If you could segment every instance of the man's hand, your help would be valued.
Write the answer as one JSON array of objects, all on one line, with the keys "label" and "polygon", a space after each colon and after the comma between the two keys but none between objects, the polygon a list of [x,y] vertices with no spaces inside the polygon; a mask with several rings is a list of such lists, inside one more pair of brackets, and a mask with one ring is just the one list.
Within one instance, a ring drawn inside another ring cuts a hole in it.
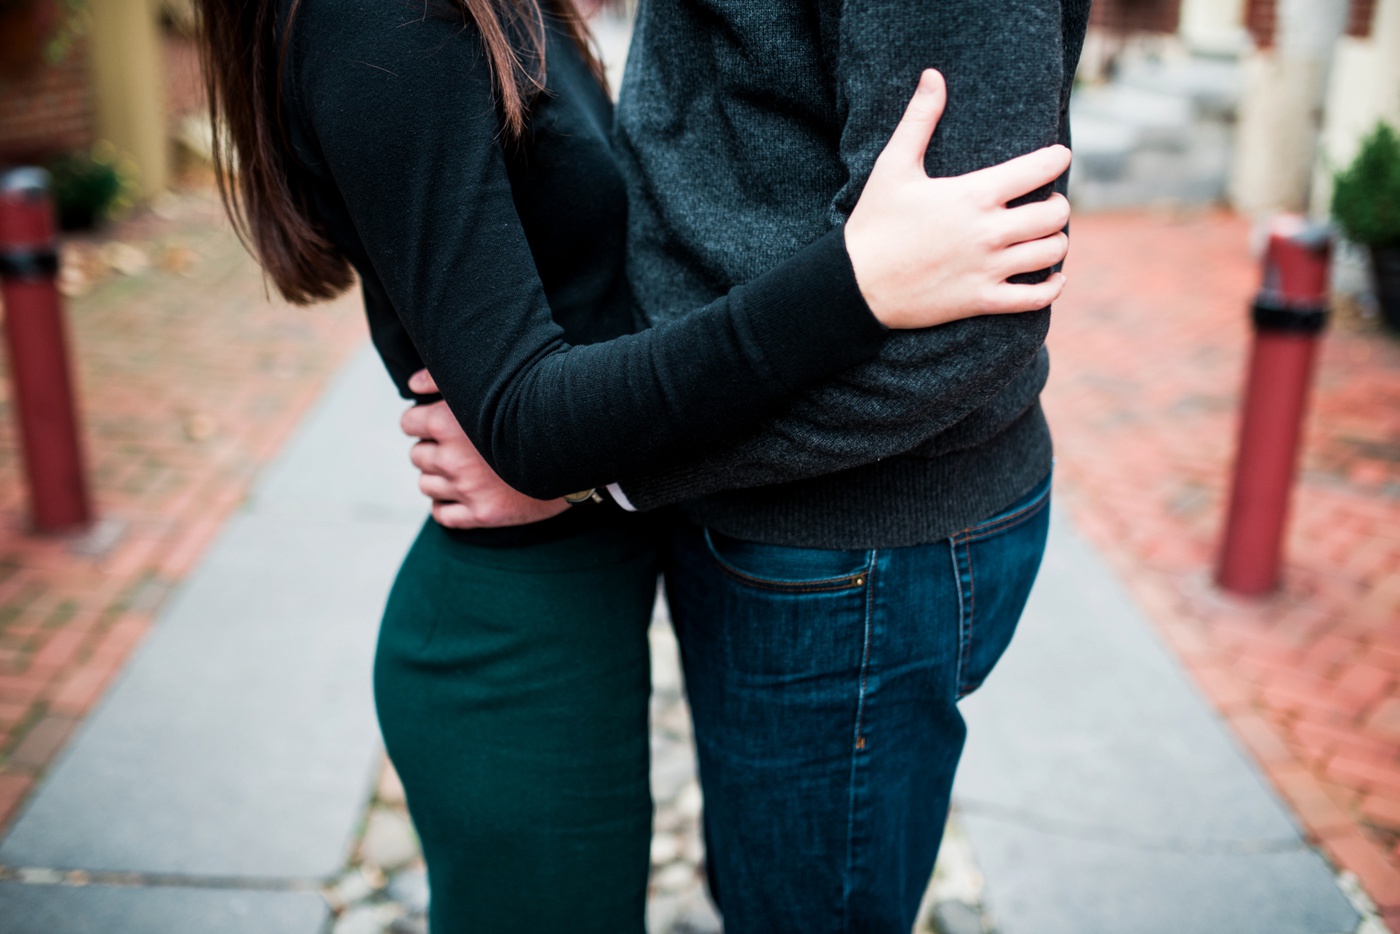
[{"label": "man's hand", "polygon": [[[510,487],[488,465],[465,434],[445,401],[411,407],[401,418],[401,428],[407,435],[420,439],[411,449],[410,460],[421,472],[419,489],[432,500],[432,516],[441,526],[457,529],[492,528],[525,525],[554,517],[570,507],[563,499],[543,501],[530,498]],[[412,376],[408,385],[414,392],[425,395],[437,393],[439,389],[425,368]]]}]

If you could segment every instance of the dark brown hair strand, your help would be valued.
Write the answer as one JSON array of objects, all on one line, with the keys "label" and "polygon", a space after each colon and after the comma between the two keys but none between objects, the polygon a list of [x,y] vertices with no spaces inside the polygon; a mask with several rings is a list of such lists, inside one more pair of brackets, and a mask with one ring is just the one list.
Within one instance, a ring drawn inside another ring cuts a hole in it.
[{"label": "dark brown hair strand", "polygon": [[[301,0],[293,0],[286,24],[276,23],[277,0],[198,0],[198,37],[211,124],[214,173],[223,204],[241,241],[259,261],[279,293],[295,304],[309,304],[335,297],[354,282],[352,267],[331,242],[311,206],[308,192],[295,183],[297,162],[281,123],[280,90],[288,40]],[[561,22],[600,82],[603,74],[582,17],[569,0],[450,0],[466,22],[474,23],[481,36],[506,140],[519,140],[525,132],[530,104],[545,85],[545,8]]]}]

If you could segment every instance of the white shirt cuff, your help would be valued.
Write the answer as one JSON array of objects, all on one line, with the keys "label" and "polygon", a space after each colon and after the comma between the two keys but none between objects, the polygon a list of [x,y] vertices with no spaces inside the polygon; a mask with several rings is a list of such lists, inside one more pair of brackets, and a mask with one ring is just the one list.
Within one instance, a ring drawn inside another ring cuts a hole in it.
[{"label": "white shirt cuff", "polygon": [[619,484],[613,483],[606,486],[606,490],[616,503],[624,510],[630,512],[636,512],[638,511],[623,492]]}]

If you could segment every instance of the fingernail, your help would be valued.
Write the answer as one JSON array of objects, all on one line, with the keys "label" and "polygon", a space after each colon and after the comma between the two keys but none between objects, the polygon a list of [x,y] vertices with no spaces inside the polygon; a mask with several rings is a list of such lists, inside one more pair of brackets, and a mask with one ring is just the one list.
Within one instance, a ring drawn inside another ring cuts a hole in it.
[{"label": "fingernail", "polygon": [[917,89],[917,94],[930,94],[934,92],[934,70],[930,69],[925,69],[921,74],[920,80]]}]

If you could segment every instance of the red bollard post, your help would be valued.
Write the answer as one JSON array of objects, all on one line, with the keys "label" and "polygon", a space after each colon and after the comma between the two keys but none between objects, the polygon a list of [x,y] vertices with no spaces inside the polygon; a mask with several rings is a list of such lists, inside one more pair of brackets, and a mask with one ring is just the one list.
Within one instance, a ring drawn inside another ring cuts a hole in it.
[{"label": "red bollard post", "polygon": [[1253,306],[1254,337],[1229,508],[1217,579],[1223,589],[1247,596],[1263,595],[1278,586],[1290,494],[1294,482],[1303,426],[1319,340],[1327,319],[1328,272],[1332,240],[1326,229],[1293,215],[1275,220],[1265,254],[1264,284]]},{"label": "red bollard post", "polygon": [[4,323],[21,444],[30,491],[33,523],[37,530],[47,532],[73,529],[86,525],[92,516],[76,419],[61,300],[57,287],[58,260],[54,215],[46,173],[39,169],[21,168],[0,173],[0,286],[4,302]]}]

